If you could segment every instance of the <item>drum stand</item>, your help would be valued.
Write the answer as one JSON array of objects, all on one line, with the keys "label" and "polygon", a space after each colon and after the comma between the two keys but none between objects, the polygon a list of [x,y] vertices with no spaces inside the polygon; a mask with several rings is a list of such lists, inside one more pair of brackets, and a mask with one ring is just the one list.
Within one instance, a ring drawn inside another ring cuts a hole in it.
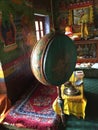
[{"label": "drum stand", "polygon": [[63,126],[65,127],[65,120],[66,122],[64,111],[63,112],[64,105],[64,101],[61,96],[61,86],[57,86],[58,99],[57,101],[60,108],[61,114],[61,118]]}]

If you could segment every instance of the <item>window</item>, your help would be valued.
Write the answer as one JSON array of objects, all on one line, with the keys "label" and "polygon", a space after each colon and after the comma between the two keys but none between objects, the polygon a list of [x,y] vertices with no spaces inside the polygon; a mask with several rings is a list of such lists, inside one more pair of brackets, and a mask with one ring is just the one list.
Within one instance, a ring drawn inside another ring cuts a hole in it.
[{"label": "window", "polygon": [[35,14],[35,23],[36,37],[38,42],[40,39],[41,38],[46,34],[50,32],[50,27],[49,16],[37,14]]},{"label": "window", "polygon": [[41,39],[39,38],[42,38],[45,34],[45,18],[46,17],[42,16],[35,15],[35,25],[36,33],[37,41]]}]

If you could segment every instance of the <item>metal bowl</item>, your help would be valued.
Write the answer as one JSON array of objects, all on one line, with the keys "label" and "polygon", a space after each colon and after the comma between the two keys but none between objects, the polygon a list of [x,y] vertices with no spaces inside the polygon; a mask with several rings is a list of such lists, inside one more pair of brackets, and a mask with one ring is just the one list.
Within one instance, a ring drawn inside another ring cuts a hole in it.
[{"label": "metal bowl", "polygon": [[80,90],[75,88],[70,82],[68,85],[64,90],[64,94],[70,96],[79,95],[80,94]]}]

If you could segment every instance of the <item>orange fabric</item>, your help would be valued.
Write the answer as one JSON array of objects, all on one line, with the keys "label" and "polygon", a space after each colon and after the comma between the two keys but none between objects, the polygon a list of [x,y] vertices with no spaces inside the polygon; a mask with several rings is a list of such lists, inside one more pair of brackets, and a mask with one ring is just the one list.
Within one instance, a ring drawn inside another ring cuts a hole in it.
[{"label": "orange fabric", "polygon": [[8,110],[11,106],[11,103],[6,94],[0,94],[0,124],[2,122],[8,112]]}]

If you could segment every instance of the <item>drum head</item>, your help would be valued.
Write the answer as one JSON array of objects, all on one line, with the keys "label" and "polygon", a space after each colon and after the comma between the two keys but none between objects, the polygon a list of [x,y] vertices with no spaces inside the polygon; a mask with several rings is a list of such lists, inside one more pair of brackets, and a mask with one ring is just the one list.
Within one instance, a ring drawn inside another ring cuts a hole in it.
[{"label": "drum head", "polygon": [[55,35],[49,43],[47,47],[46,52],[44,54],[43,62],[42,67],[45,78],[48,83],[54,85],[58,86],[64,83],[69,80],[70,77],[75,68],[77,56],[76,51],[76,47],[74,43],[69,37],[62,34],[55,34]]}]

